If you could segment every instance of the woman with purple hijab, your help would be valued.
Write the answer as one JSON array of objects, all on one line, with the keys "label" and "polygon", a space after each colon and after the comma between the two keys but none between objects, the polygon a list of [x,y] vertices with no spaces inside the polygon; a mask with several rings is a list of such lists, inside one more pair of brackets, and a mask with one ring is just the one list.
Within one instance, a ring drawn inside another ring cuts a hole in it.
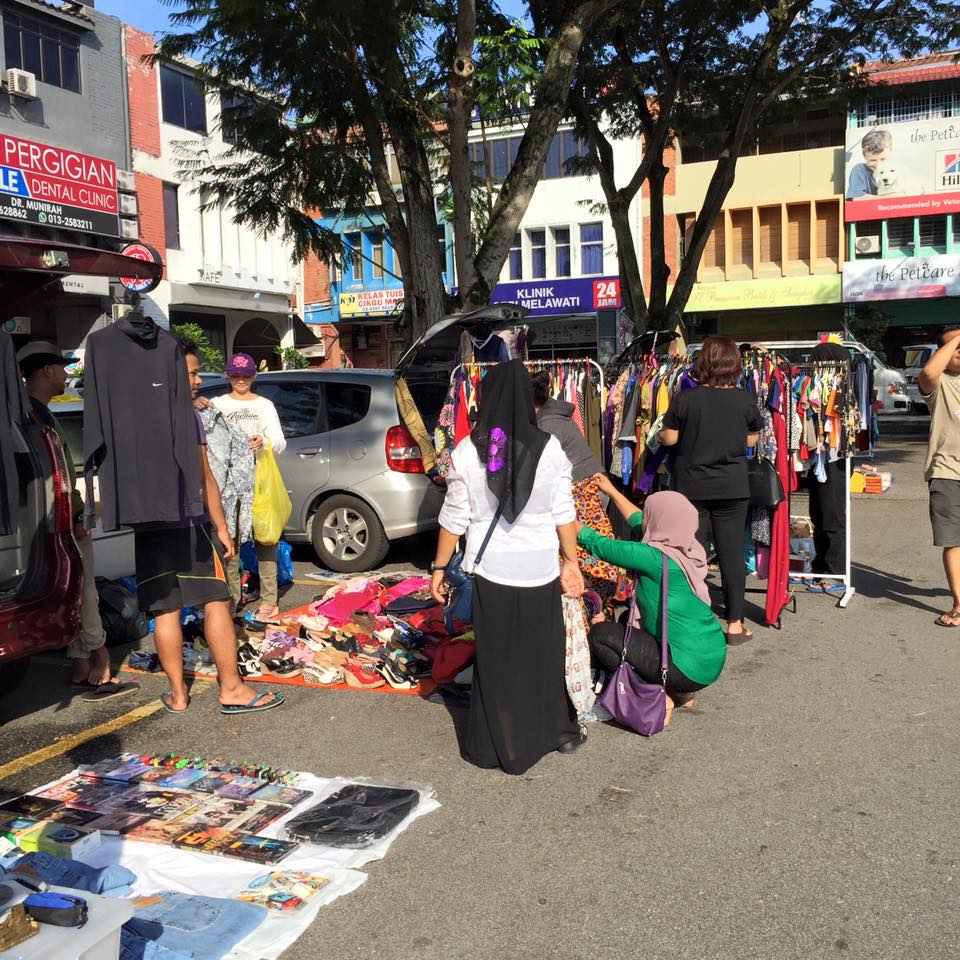
[{"label": "woman with purple hijab", "polygon": [[[531,379],[521,360],[496,365],[481,381],[476,426],[454,451],[439,522],[440,532],[432,573],[432,595],[442,603],[446,589],[443,575],[461,537],[465,537],[463,570],[473,574],[473,618],[476,649],[469,721],[463,751],[465,758],[481,768],[501,767],[506,773],[521,774],[550,751],[572,752],[582,742],[578,725],[565,689],[565,632],[560,591],[578,597],[584,589],[576,552],[576,518],[572,492],[571,466],[558,440],[538,428]],[[476,559],[489,533],[489,540],[478,564]]]},{"label": "woman with purple hijab", "polygon": [[[637,616],[626,652],[626,660],[644,682],[659,683],[661,671],[661,589],[664,555],[668,572],[667,611],[670,664],[667,676],[668,720],[673,706],[690,704],[694,693],[715,681],[722,671],[726,653],[726,641],[721,626],[712,613],[706,582],[707,566],[705,550],[698,540],[699,512],[684,495],[669,490],[648,496],[642,513],[607,478],[603,477],[600,491],[608,495],[631,528],[642,528],[642,541],[623,541],[602,537],[587,526],[580,529],[578,541],[591,555],[635,572]],[[605,622],[593,626],[588,637],[594,663],[611,675],[620,663],[625,627],[620,624]]]}]

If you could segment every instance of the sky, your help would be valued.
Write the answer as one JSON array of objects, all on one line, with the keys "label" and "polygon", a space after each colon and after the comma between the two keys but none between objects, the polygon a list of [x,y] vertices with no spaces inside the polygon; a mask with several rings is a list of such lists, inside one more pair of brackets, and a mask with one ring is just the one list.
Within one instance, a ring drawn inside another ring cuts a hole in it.
[{"label": "sky", "polygon": [[[171,4],[162,0],[96,0],[95,6],[98,11],[111,15],[139,29],[156,34],[169,30],[169,15],[179,4]],[[501,0],[500,7],[509,16],[522,16],[524,9],[523,0]]]}]

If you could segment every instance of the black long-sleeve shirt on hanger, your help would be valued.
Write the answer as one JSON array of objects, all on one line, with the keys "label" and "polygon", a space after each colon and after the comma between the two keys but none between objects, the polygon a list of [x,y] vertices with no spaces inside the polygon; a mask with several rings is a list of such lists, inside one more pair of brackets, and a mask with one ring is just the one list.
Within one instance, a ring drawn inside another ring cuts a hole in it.
[{"label": "black long-sleeve shirt on hanger", "polygon": [[12,431],[14,423],[24,423],[29,416],[30,408],[20,370],[16,360],[14,343],[8,332],[0,329],[0,390],[4,403],[4,410],[0,415],[0,495],[0,535],[8,535],[13,532],[19,501],[19,481],[14,452]]},{"label": "black long-sleeve shirt on hanger", "polygon": [[196,423],[184,357],[177,340],[149,319],[135,313],[88,337],[84,365],[84,471],[87,484],[87,526],[94,526],[92,479],[94,471],[99,478],[102,529],[109,531],[123,525],[166,523],[179,524],[204,516],[202,475]]}]

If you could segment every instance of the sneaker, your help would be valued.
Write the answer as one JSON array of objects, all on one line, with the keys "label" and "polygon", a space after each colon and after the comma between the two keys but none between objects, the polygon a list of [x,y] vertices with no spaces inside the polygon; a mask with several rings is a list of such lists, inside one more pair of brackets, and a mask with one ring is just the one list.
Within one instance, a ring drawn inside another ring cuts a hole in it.
[{"label": "sneaker", "polygon": [[302,675],[302,669],[294,663],[292,659],[286,658],[277,658],[275,659],[261,659],[260,664],[261,673],[270,676],[287,679]]},{"label": "sneaker", "polygon": [[409,674],[394,660],[384,660],[379,663],[376,668],[379,673],[393,689],[402,690],[410,690],[415,688],[417,684]]},{"label": "sneaker", "polygon": [[343,682],[343,677],[339,669],[321,662],[315,662],[304,665],[302,675],[304,682],[311,685],[324,686],[336,685]]},{"label": "sneaker", "polygon": [[238,648],[237,655],[238,661],[238,671],[242,677],[258,677],[262,675],[260,667],[260,656],[250,643],[243,643]]}]

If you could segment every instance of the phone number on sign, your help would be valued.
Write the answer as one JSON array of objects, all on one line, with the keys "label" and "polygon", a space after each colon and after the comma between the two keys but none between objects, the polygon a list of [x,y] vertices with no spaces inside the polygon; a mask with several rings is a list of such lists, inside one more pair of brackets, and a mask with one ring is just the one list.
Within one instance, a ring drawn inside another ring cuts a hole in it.
[{"label": "phone number on sign", "polygon": [[38,215],[38,223],[45,224],[88,231],[94,231],[94,226],[93,221],[86,219],[49,213],[40,212]]}]

